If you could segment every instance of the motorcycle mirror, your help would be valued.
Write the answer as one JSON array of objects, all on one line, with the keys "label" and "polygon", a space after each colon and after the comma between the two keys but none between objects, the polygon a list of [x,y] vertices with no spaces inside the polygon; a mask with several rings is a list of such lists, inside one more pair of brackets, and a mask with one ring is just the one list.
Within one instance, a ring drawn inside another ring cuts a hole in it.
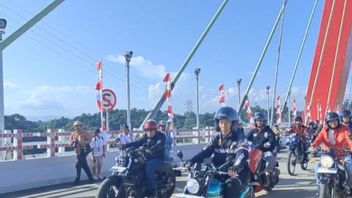
[{"label": "motorcycle mirror", "polygon": [[183,152],[179,150],[177,150],[177,155],[182,161],[183,156]]}]

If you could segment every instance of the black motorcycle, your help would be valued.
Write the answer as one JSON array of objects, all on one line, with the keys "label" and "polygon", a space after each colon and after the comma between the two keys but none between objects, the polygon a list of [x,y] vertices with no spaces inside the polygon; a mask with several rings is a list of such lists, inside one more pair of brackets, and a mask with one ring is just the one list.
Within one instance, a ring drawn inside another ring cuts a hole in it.
[{"label": "black motorcycle", "polygon": [[[145,162],[144,148],[130,148],[125,151],[122,151],[121,155],[115,159],[117,164],[111,168],[113,172],[111,176],[107,177],[100,185],[96,197],[99,198],[107,197],[110,198],[114,197],[119,198],[125,198],[129,197],[138,198],[143,198],[148,195],[146,187]],[[157,181],[158,185],[157,189],[158,197],[163,198],[170,198],[174,191],[175,187],[176,181],[172,166],[169,162],[165,162],[158,170],[157,175],[158,173]]]},{"label": "black motorcycle", "polygon": [[[233,159],[228,158],[226,162],[221,166],[217,168],[208,160],[202,164],[197,163],[192,166],[189,171],[188,180],[184,189],[183,193],[176,194],[176,197],[188,197],[197,198],[195,197],[204,198],[219,198],[223,197],[223,189],[224,183],[221,177],[229,175],[227,171],[231,164],[233,164]],[[241,192],[240,198],[253,198],[255,197],[253,189],[253,186],[249,185]]]},{"label": "black motorcycle", "polygon": [[321,155],[320,160],[319,166],[316,171],[319,175],[320,179],[319,188],[318,186],[319,194],[319,198],[342,198],[347,195],[346,188],[346,182],[347,177],[344,165],[340,163],[336,156],[335,152],[331,147],[327,152]]}]

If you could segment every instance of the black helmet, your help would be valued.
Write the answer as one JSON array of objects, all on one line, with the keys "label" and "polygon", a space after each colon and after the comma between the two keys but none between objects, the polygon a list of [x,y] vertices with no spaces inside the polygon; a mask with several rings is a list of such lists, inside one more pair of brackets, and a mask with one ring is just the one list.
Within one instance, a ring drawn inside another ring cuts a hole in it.
[{"label": "black helmet", "polygon": [[217,111],[214,118],[216,120],[225,119],[223,118],[228,119],[231,121],[239,121],[239,118],[237,113],[232,107],[224,106],[226,107],[222,107],[219,109]]},{"label": "black helmet", "polygon": [[351,117],[351,111],[347,109],[343,110],[340,114],[341,119],[343,117]]},{"label": "black helmet", "polygon": [[339,115],[335,112],[330,112],[326,115],[325,120],[326,124],[330,127],[331,126],[327,123],[332,120],[337,120],[338,122],[338,127],[340,124],[340,119]]},{"label": "black helmet", "polygon": [[296,116],[295,119],[295,121],[303,122],[303,120],[301,116]]},{"label": "black helmet", "polygon": [[259,120],[261,120],[265,122],[266,120],[267,122],[267,119],[265,115],[266,114],[264,114],[261,112],[256,112],[254,115],[254,121]]},{"label": "black helmet", "polygon": [[214,116],[215,122],[216,131],[220,131],[219,122],[220,119],[227,119],[231,121],[232,122],[231,126],[231,130],[234,130],[236,125],[239,121],[239,118],[237,112],[231,107],[226,106],[224,107],[220,107],[222,108],[218,109]]}]

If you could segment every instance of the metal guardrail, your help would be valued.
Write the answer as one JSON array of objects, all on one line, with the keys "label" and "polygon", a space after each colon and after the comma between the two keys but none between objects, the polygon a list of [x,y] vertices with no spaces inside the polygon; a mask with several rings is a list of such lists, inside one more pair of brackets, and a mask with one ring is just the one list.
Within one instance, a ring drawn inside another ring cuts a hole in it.
[{"label": "metal guardrail", "polygon": [[[4,133],[0,133],[0,142],[2,142],[0,149],[0,160],[20,160],[27,159],[35,157],[52,157],[64,155],[68,155],[73,154],[72,149],[65,149],[68,148],[72,148],[68,143],[69,135],[70,137],[71,132],[64,131],[63,129],[49,129],[45,132],[28,133],[18,129],[12,130],[5,130]],[[196,144],[205,143],[209,142],[211,137],[214,132],[214,128],[199,129],[201,130],[193,129],[189,129],[177,130],[175,138],[175,144]],[[108,145],[108,150],[114,150],[115,140],[118,135],[122,131],[108,131],[109,136]],[[35,149],[47,149],[44,153],[37,156],[32,154],[27,154],[23,151],[33,150]],[[24,138],[30,138],[32,137],[37,137],[46,138],[46,141],[28,142],[24,142]],[[138,139],[143,133],[143,131],[135,130],[134,134]],[[88,132],[93,137],[94,132]]]}]

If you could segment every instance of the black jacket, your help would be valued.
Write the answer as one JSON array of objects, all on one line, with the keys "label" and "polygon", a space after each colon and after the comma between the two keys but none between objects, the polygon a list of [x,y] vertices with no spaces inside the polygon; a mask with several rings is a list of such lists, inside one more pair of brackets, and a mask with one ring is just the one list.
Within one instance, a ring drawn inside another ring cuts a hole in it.
[{"label": "black jacket", "polygon": [[[276,142],[275,135],[272,130],[269,126],[265,126],[262,130],[258,131],[260,130],[257,128],[252,129],[248,134],[247,137],[248,141],[250,141],[254,144],[253,145],[257,147],[264,152],[269,151],[273,152],[276,146]],[[270,142],[270,146],[269,148],[265,148],[264,145],[264,144],[268,142]]]},{"label": "black jacket", "polygon": [[[213,154],[214,154],[213,161],[214,164],[217,168],[226,162],[226,157],[231,155],[234,159],[236,157],[234,152],[236,148],[229,148],[233,145],[235,147],[239,144],[240,144],[245,140],[245,136],[243,132],[243,130],[238,130],[230,132],[227,136],[223,137],[222,136],[220,132],[219,132],[213,137],[211,141],[201,152],[197,154],[192,158],[189,160],[193,163],[201,163],[204,159],[209,157]],[[247,159],[244,160],[246,160],[249,158],[246,155]]]},{"label": "black jacket", "polygon": [[144,135],[139,139],[134,142],[131,142],[124,145],[125,148],[134,147],[138,148],[139,147],[143,146],[145,151],[145,153],[147,160],[156,159],[164,160],[165,145],[166,139],[165,135],[163,133],[157,132],[155,136],[153,138],[149,138],[145,135]]}]

